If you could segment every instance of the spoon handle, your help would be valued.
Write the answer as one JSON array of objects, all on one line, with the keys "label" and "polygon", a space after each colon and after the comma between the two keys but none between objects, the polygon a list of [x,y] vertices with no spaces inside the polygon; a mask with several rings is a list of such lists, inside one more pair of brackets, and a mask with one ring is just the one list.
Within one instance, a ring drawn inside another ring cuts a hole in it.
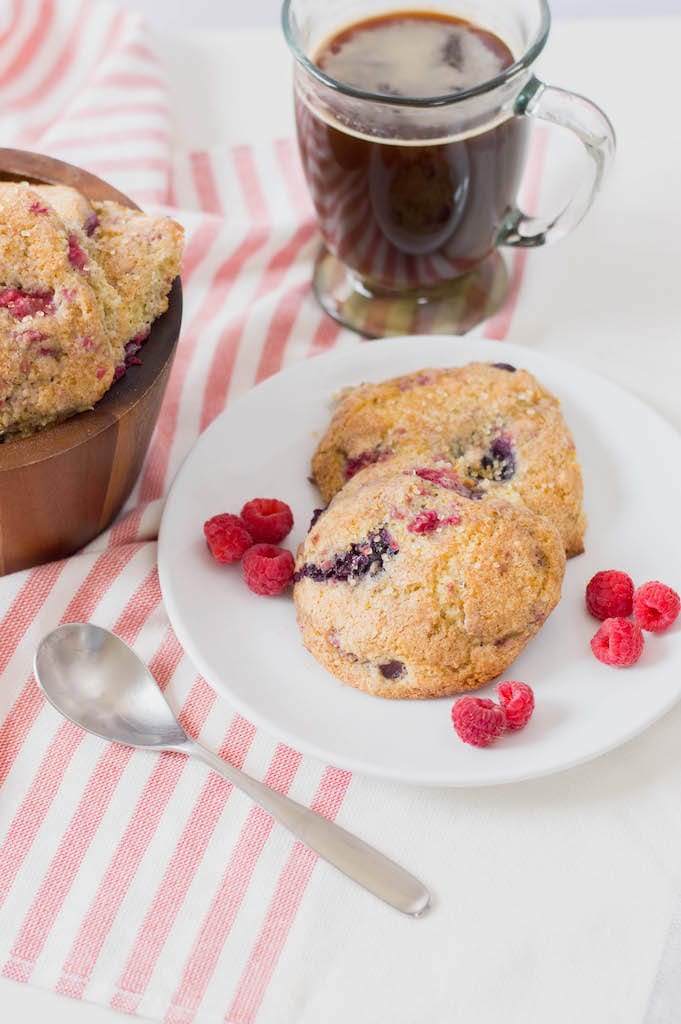
[{"label": "spoon handle", "polygon": [[384,855],[344,829],[304,806],[280,794],[228,764],[193,740],[178,749],[204,762],[247,795],[314,852],[354,881],[402,913],[414,917],[420,916],[429,907],[430,899],[428,891],[416,878]]}]

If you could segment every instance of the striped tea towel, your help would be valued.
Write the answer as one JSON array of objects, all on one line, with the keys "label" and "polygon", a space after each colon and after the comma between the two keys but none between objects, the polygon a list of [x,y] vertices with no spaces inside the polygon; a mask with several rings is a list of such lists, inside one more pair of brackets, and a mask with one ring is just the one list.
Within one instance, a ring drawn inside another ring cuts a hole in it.
[{"label": "striped tea towel", "polygon": [[[389,935],[402,935],[403,922],[317,863],[313,855],[221,779],[175,755],[157,756],[106,745],[65,722],[42,700],[30,669],[41,636],[61,622],[90,620],[118,632],[147,662],[189,733],[230,761],[330,817],[340,815],[350,786],[371,802],[380,787],[280,745],[228,708],[196,673],[174,637],[162,604],[156,566],[156,540],[162,500],[182,459],[198,436],[233,397],[291,362],[359,341],[322,314],[310,294],[310,275],[318,237],[292,140],[202,152],[172,152],[165,73],[136,14],[89,0],[8,0],[0,9],[0,145],[43,151],[102,175],[145,207],[172,212],[187,228],[184,329],[158,424],[140,480],[117,523],[78,556],[0,580],[0,970],[5,977],[171,1024],[343,1021],[343,979],[308,969],[299,944],[324,953],[326,919],[343,908],[346,941],[368,913],[380,916]],[[491,337],[505,336],[520,286],[525,256],[520,251],[512,264],[512,292],[507,306],[482,332]],[[416,870],[398,834],[373,840]]]}]

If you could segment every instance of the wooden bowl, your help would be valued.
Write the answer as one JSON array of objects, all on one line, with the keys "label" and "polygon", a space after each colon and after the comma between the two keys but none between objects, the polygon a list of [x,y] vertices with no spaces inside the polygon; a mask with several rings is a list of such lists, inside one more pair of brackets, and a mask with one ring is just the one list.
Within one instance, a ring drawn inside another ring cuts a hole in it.
[{"label": "wooden bowl", "polygon": [[[8,441],[0,446],[0,576],[73,554],[110,525],[129,495],[141,470],[162,401],[180,331],[182,311],[182,292],[179,278],[173,283],[167,312],[155,322],[142,351],[142,365],[131,368],[90,411],[84,412],[27,438]],[[90,199],[111,200],[138,209],[131,200],[100,179],[79,168],[39,154],[0,148],[0,179],[71,185]]]}]

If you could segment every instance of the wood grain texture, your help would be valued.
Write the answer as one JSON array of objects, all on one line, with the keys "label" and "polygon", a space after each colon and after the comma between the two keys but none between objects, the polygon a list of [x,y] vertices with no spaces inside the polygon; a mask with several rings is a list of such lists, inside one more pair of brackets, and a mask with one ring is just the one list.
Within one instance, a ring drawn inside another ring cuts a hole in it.
[{"label": "wood grain texture", "polygon": [[[128,497],[139,475],[159,412],[179,336],[182,313],[182,292],[179,278],[173,283],[167,312],[155,322],[141,353],[142,365],[132,367],[93,409],[28,437],[0,444],[0,576],[73,554],[110,525]],[[133,202],[104,181],[76,167],[39,154],[0,148],[0,179],[72,185],[90,199],[109,199],[137,209]]]}]

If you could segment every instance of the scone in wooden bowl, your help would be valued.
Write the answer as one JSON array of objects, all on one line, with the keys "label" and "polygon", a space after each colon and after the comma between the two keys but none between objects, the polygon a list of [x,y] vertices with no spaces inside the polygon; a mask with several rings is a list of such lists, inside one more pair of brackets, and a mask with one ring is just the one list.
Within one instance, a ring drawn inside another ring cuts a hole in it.
[{"label": "scone in wooden bowl", "polygon": [[[173,284],[167,312],[156,321],[141,353],[142,365],[131,368],[92,409],[26,438],[0,444],[0,576],[73,554],[109,526],[129,496],[142,467],[163,398],[180,331],[182,311],[182,293],[179,277]],[[99,178],[69,164],[34,153],[0,148],[0,179],[71,185],[90,199],[115,201],[132,208],[138,208],[131,200]]]}]

